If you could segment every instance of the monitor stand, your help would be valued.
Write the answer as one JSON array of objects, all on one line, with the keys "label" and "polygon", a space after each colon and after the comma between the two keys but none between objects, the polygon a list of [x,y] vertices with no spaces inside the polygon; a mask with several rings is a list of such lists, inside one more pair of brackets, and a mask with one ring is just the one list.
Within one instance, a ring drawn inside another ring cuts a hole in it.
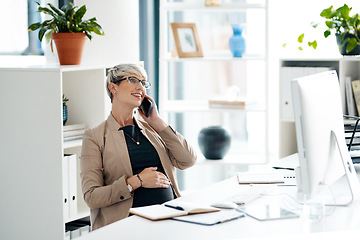
[{"label": "monitor stand", "polygon": [[335,203],[327,203],[324,205],[329,206],[347,206],[349,205],[356,200],[358,200],[360,196],[360,186],[354,166],[351,158],[349,152],[345,152],[344,153],[344,149],[347,151],[347,148],[342,148],[341,148],[339,143],[338,138],[334,131],[331,131],[331,135],[332,137],[335,141],[339,152],[341,157],[343,168],[344,166],[346,181],[349,188],[351,197],[350,200],[343,202],[336,201]]}]

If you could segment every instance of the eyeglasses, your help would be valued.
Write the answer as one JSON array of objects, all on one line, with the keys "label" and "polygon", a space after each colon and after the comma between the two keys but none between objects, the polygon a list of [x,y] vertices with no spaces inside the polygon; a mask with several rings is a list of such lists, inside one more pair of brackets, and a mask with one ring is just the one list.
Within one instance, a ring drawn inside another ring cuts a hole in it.
[{"label": "eyeglasses", "polygon": [[117,83],[122,81],[124,80],[128,80],[128,82],[133,84],[135,85],[139,82],[140,82],[142,86],[146,89],[148,89],[152,86],[151,85],[148,81],[144,80],[141,80],[136,77],[132,76],[130,76],[114,81],[113,82],[113,83]]}]

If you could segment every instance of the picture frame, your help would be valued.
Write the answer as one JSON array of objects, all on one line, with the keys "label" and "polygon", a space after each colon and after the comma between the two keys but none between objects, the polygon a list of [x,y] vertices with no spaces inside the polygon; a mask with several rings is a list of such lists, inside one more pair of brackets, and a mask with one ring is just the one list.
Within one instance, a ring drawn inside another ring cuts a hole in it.
[{"label": "picture frame", "polygon": [[173,33],[175,43],[178,56],[180,58],[203,57],[203,53],[200,42],[197,29],[195,23],[188,23],[172,22],[171,26]]}]

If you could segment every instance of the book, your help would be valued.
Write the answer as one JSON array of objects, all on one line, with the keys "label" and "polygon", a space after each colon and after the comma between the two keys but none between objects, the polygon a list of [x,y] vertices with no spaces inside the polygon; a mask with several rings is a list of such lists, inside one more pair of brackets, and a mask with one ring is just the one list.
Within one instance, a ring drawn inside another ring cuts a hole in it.
[{"label": "book", "polygon": [[71,125],[67,125],[63,126],[63,132],[71,131],[76,130],[80,130],[85,129],[85,124],[73,124]]},{"label": "book", "polygon": [[84,134],[85,130],[86,129],[81,129],[77,130],[65,131],[63,133],[64,138],[68,137],[77,136],[82,136]]},{"label": "book", "polygon": [[69,125],[63,126],[63,141],[65,142],[80,139],[82,139],[85,131],[85,124],[71,124],[73,125]]},{"label": "book", "polygon": [[83,135],[77,135],[79,136],[75,136],[65,137],[63,138],[63,142],[71,141],[81,139],[83,138]]},{"label": "book", "polygon": [[356,108],[356,106],[354,98],[353,89],[352,91],[352,86],[351,81],[352,83],[352,78],[348,76],[346,77],[345,78],[345,91],[346,97],[347,109],[348,115],[353,116],[357,116],[358,114]]},{"label": "book", "polygon": [[129,213],[151,220],[156,221],[156,220],[171,219],[169,218],[184,216],[192,214],[207,213],[220,211],[220,209],[216,208],[206,205],[196,203],[181,201],[171,201],[166,203],[147,206],[142,207],[130,208]]},{"label": "book", "polygon": [[237,175],[237,179],[239,184],[276,184],[285,183],[283,175],[279,173],[255,173],[257,174],[249,173],[238,173]]},{"label": "book", "polygon": [[248,101],[242,100],[232,100],[234,101],[228,100],[224,100],[218,99],[220,100],[214,99],[210,100],[208,100],[209,108],[224,108],[241,109],[245,109],[246,105],[250,104],[249,103]]},{"label": "book", "polygon": [[356,108],[357,108],[357,112],[360,113],[360,80],[353,80],[351,83],[354,96]]}]

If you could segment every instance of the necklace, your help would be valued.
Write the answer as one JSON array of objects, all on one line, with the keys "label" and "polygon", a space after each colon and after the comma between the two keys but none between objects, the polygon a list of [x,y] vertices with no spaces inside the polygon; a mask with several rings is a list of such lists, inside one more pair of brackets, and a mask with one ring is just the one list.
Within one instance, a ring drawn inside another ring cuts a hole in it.
[{"label": "necklace", "polygon": [[138,141],[137,141],[132,137],[129,135],[124,131],[123,131],[125,135],[129,137],[132,141],[138,145],[140,145],[139,138],[139,131],[137,131],[138,135]]}]

